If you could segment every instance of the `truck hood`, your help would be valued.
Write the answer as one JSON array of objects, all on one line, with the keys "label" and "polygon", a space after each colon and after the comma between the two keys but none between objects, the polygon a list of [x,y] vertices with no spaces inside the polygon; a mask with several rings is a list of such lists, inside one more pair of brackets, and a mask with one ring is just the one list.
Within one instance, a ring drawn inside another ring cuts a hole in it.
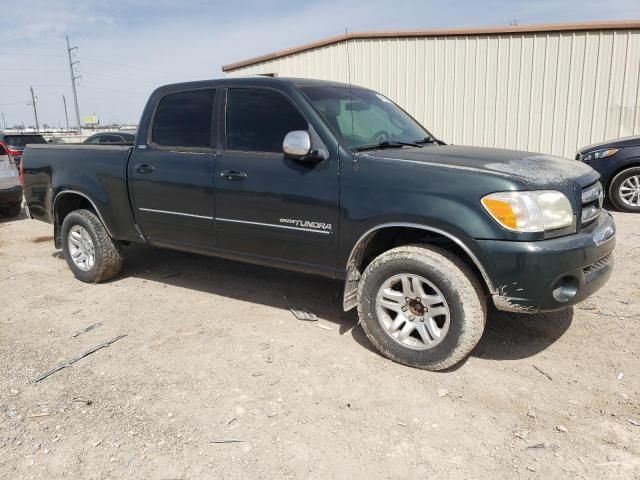
[{"label": "truck hood", "polygon": [[631,136],[594,144],[581,148],[578,153],[583,154],[594,150],[610,148],[622,148],[627,147],[636,146],[640,145],[640,136]]},{"label": "truck hood", "polygon": [[522,183],[528,188],[550,188],[575,182],[582,187],[592,184],[599,178],[599,174],[589,166],[581,162],[560,157],[521,151],[490,148],[448,145],[434,146],[426,145],[422,148],[408,148],[388,149],[371,151],[361,154],[374,158],[416,162],[445,168],[475,170],[481,173],[489,173],[509,177]]}]

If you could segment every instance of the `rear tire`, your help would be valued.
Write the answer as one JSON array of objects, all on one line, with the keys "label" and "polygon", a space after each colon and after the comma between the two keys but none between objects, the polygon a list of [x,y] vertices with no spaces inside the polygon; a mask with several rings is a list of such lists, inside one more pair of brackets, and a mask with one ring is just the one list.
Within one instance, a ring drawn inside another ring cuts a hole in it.
[{"label": "rear tire", "polygon": [[65,218],[62,225],[61,234],[63,253],[69,267],[77,279],[86,283],[99,283],[115,277],[122,271],[123,261],[118,243],[111,238],[99,219],[93,212],[86,210],[77,210],[68,214]]},{"label": "rear tire", "polygon": [[[633,167],[622,171],[615,176],[612,181],[609,188],[609,198],[613,205],[618,209],[625,212],[640,212],[640,167]],[[632,205],[632,203],[637,203],[637,205]],[[636,186],[639,189],[635,190]]]},{"label": "rear tire", "polygon": [[15,217],[19,215],[22,209],[20,204],[17,204],[10,207],[4,208],[0,210],[0,214],[5,217],[11,218]]},{"label": "rear tire", "polygon": [[[358,312],[364,330],[371,343],[385,356],[396,362],[413,367],[434,371],[446,369],[463,360],[474,348],[482,336],[486,321],[486,303],[481,285],[473,272],[461,259],[442,249],[424,245],[397,247],[380,255],[367,267],[359,284],[358,299]],[[416,295],[407,294],[407,288]]]}]

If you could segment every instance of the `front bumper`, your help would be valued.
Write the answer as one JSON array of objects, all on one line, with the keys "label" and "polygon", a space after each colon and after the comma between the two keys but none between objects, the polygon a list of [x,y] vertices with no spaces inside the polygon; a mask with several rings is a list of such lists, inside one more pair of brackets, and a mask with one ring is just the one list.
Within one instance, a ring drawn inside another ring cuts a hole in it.
[{"label": "front bumper", "polygon": [[485,259],[484,266],[496,289],[492,299],[499,310],[524,312],[552,311],[568,307],[584,300],[603,286],[610,276],[613,268],[613,251],[615,244],[615,224],[609,212],[602,212],[598,219],[578,233],[553,239],[534,242],[522,242],[487,240],[477,240]]},{"label": "front bumper", "polygon": [[4,207],[11,206],[22,203],[22,197],[23,191],[21,186],[17,186],[7,189],[0,189],[0,207]]}]

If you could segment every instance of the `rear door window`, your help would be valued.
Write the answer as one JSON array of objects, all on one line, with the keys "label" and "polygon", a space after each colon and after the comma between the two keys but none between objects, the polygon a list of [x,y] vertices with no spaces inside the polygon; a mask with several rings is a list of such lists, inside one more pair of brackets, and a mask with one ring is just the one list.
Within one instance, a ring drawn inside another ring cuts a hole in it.
[{"label": "rear door window", "polygon": [[226,121],[227,149],[231,150],[281,153],[283,140],[288,132],[296,130],[308,130],[308,123],[290,100],[281,93],[273,90],[254,88],[236,88],[228,90]]},{"label": "rear door window", "polygon": [[212,119],[215,90],[198,90],[171,94],[163,97],[160,101],[154,116],[151,139],[153,143],[163,146],[193,148],[207,148],[211,146],[211,139],[215,138],[212,134]]}]

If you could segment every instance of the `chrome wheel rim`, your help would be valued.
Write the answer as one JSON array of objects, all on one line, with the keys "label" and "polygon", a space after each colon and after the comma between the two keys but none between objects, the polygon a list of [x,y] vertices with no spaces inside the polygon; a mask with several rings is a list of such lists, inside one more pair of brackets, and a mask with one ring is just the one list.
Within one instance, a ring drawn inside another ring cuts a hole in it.
[{"label": "chrome wheel rim", "polygon": [[410,274],[399,274],[391,277],[382,284],[377,294],[376,301],[376,309],[378,320],[386,334],[393,340],[404,347],[415,350],[429,350],[443,341],[450,327],[450,310],[445,298],[435,285],[421,276]]},{"label": "chrome wheel rim", "polygon": [[86,229],[79,225],[75,225],[69,230],[68,241],[69,253],[74,264],[82,271],[88,271],[92,269],[95,264],[95,251],[94,244],[91,237]]},{"label": "chrome wheel rim", "polygon": [[619,195],[622,201],[626,204],[633,207],[640,207],[640,175],[635,175],[629,177],[623,181],[620,185],[619,190]]}]

